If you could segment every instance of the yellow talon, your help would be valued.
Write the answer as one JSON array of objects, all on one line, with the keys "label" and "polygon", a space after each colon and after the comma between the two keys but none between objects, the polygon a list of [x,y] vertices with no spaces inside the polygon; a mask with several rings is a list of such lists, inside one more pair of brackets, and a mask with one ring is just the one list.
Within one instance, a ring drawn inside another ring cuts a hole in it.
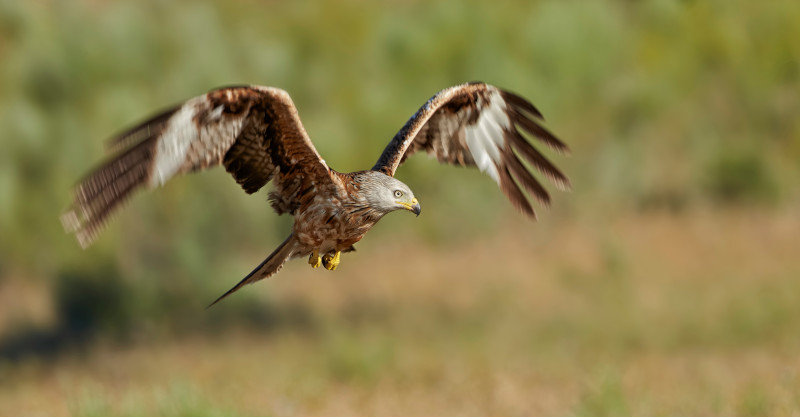
[{"label": "yellow talon", "polygon": [[340,256],[341,252],[337,250],[333,256],[329,253],[325,255],[322,259],[324,267],[328,270],[332,271],[336,269],[340,263]]},{"label": "yellow talon", "polygon": [[321,259],[319,255],[319,251],[315,249],[311,254],[309,257],[308,263],[310,264],[312,268],[317,268],[319,267],[321,263]]}]

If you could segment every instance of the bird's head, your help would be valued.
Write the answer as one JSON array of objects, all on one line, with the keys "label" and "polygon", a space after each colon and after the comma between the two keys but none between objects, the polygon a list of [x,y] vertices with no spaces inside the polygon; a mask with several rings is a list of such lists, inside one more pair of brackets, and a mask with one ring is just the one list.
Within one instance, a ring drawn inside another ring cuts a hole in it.
[{"label": "bird's head", "polygon": [[408,186],[402,182],[392,177],[376,171],[365,171],[362,178],[361,185],[363,196],[372,208],[384,214],[401,209],[410,211],[419,216],[421,209],[418,201]]}]

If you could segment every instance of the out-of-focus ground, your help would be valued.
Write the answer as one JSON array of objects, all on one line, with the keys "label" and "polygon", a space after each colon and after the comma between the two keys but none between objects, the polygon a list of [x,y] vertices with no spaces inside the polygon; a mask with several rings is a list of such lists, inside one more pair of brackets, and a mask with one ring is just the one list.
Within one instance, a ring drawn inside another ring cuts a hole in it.
[{"label": "out-of-focus ground", "polygon": [[[796,416],[800,411],[800,70],[800,2],[783,0],[762,4],[742,1],[450,2],[227,2],[0,2],[0,280],[0,415],[52,416],[535,415],[615,416],[647,415]],[[279,86],[290,92],[317,147],[332,167],[344,171],[368,168],[397,129],[431,95],[441,88],[478,78],[529,97],[547,117],[547,126],[573,147],[572,156],[547,155],[573,179],[572,193],[553,192],[554,204],[533,223],[516,214],[490,179],[475,171],[439,166],[424,157],[412,158],[398,173],[422,201],[423,215],[393,214],[384,219],[332,273],[295,261],[274,278],[251,286],[207,311],[204,306],[246,274],[288,234],[289,219],[271,214],[264,193],[247,197],[221,169],[175,180],[163,189],[137,195],[92,248],[83,252],[61,229],[57,215],[68,203],[70,186],[102,158],[103,140],[163,107],[221,85],[251,83]]]},{"label": "out-of-focus ground", "polygon": [[[795,415],[800,403],[800,280],[800,261],[795,253],[800,221],[794,213],[702,212],[686,216],[647,214],[596,222],[587,220],[547,227],[548,235],[510,221],[484,239],[439,247],[417,246],[405,236],[396,242],[382,237],[345,259],[341,272],[322,273],[296,261],[275,279],[248,289],[250,296],[268,305],[276,323],[259,327],[231,323],[209,332],[155,340],[149,337],[124,343],[101,342],[51,358],[4,364],[2,373],[14,375],[0,390],[0,415],[27,409],[27,415],[338,415],[670,415]],[[209,311],[198,310],[193,320],[206,325],[228,306],[222,305]]]}]

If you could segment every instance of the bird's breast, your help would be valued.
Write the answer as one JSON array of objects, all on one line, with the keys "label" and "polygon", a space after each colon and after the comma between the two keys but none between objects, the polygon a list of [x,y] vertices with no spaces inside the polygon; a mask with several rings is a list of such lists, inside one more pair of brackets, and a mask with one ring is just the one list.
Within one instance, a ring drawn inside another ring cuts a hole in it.
[{"label": "bird's breast", "polygon": [[338,200],[327,200],[317,201],[296,214],[293,230],[294,234],[302,244],[321,251],[336,250],[342,250],[350,247],[361,239],[375,223],[369,216],[365,216],[365,211],[344,205]]}]

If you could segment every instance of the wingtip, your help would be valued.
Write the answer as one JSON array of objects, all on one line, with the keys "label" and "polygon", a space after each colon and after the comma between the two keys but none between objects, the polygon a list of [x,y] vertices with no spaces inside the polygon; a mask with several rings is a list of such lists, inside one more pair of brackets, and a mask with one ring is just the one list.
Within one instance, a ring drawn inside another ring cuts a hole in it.
[{"label": "wingtip", "polygon": [[560,190],[564,192],[571,192],[572,190],[572,185],[570,179],[565,176],[562,177],[557,179],[551,179],[551,182]]},{"label": "wingtip", "polygon": [[524,212],[530,220],[535,222],[538,221],[538,216],[535,210],[536,209],[531,209],[530,212]]},{"label": "wingtip", "polygon": [[510,91],[501,89],[500,91],[503,99],[505,100],[515,108],[521,111],[526,112],[542,121],[546,121],[544,117],[537,107],[531,103],[531,102],[519,95]]},{"label": "wingtip", "polygon": [[59,218],[62,225],[66,233],[76,233],[80,228],[81,223],[74,209],[70,209],[64,212]]},{"label": "wingtip", "polygon": [[70,234],[74,234],[76,240],[80,247],[85,250],[91,246],[97,236],[97,229],[83,223],[73,207],[63,213],[59,218],[65,233]]}]

